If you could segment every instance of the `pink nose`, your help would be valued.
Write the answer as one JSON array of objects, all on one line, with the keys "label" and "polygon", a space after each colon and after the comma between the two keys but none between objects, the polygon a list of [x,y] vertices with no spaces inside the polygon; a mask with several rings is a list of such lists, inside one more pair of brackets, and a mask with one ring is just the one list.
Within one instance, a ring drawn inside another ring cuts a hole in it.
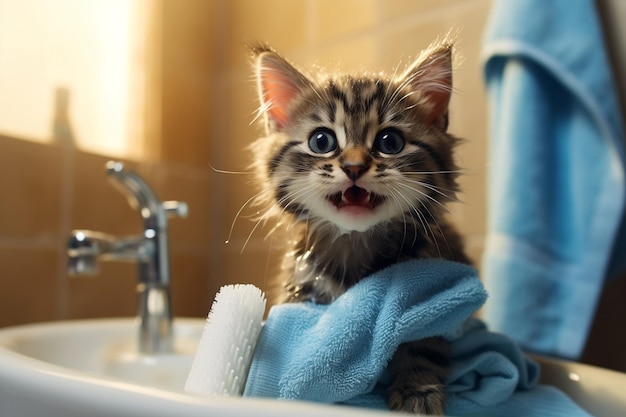
[{"label": "pink nose", "polygon": [[342,166],[343,171],[344,171],[349,178],[354,181],[355,180],[362,176],[366,169],[367,168],[363,165],[358,164],[358,165],[354,164],[356,165],[346,165]]}]

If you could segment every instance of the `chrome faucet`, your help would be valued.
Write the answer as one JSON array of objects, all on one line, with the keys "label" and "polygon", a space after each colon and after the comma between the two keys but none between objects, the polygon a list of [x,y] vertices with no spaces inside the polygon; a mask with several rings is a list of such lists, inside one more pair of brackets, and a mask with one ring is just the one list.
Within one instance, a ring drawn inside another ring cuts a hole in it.
[{"label": "chrome faucet", "polygon": [[140,323],[138,347],[142,353],[165,353],[173,350],[172,318],[167,223],[168,217],[187,217],[187,203],[175,201],[161,202],[149,186],[135,173],[124,168],[123,162],[109,161],[106,165],[106,173],[113,183],[127,198],[132,207],[139,211],[144,223],[143,235],[123,238],[119,238],[103,233],[86,230],[74,230],[68,242],[69,269],[70,275],[87,275],[97,273],[97,259],[136,261],[138,265],[139,282],[137,287],[138,295],[138,315]]}]

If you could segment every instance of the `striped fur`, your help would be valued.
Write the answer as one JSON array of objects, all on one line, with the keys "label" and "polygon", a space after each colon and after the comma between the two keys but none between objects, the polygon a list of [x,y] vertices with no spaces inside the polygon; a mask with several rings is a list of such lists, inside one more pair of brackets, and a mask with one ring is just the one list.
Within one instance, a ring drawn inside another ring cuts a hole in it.
[{"label": "striped fur", "polygon": [[[284,261],[284,302],[310,301],[329,303],[362,278],[393,263],[412,258],[443,258],[469,263],[459,235],[447,218],[446,203],[456,200],[458,169],[452,157],[459,139],[447,133],[448,105],[452,86],[451,43],[446,40],[433,44],[402,74],[389,77],[378,74],[329,74],[305,75],[270,48],[262,45],[252,46],[261,103],[260,114],[265,120],[266,135],[252,145],[261,190],[256,202],[263,207],[262,220],[277,219],[277,226],[288,226],[294,239]],[[430,414],[443,414],[443,390],[449,359],[445,343],[438,338],[401,346],[390,365],[396,377],[390,389],[388,402],[391,409]]]}]

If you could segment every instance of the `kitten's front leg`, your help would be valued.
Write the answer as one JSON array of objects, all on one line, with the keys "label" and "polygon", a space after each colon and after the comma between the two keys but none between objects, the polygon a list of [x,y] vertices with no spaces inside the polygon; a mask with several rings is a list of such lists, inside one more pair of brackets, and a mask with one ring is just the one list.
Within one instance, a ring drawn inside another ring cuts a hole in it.
[{"label": "kitten's front leg", "polygon": [[393,381],[388,390],[387,405],[391,410],[430,415],[443,415],[445,403],[445,384],[451,365],[451,355],[449,345],[443,338],[434,337],[418,341],[402,344],[392,359],[389,366],[392,372]]}]

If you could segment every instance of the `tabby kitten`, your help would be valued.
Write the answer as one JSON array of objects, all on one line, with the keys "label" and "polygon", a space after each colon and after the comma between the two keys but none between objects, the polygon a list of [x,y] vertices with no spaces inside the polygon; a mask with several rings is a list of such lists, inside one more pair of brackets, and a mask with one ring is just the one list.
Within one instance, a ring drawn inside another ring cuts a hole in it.
[{"label": "tabby kitten", "polygon": [[[306,76],[268,46],[252,45],[261,106],[260,111],[265,118],[266,136],[253,143],[254,163],[262,191],[257,199],[268,209],[263,218],[275,215],[292,233],[291,250],[284,259],[285,302],[310,301],[328,304],[361,279],[394,263],[413,258],[443,258],[468,263],[460,237],[447,218],[445,204],[456,199],[458,169],[453,160],[453,151],[458,139],[446,133],[452,74],[452,43],[445,40],[433,44],[400,76],[386,77],[379,74],[345,75],[329,74]],[[450,364],[448,345],[440,337],[401,345],[389,365],[394,377],[387,399],[389,409],[428,414],[444,414],[444,386]]]}]

